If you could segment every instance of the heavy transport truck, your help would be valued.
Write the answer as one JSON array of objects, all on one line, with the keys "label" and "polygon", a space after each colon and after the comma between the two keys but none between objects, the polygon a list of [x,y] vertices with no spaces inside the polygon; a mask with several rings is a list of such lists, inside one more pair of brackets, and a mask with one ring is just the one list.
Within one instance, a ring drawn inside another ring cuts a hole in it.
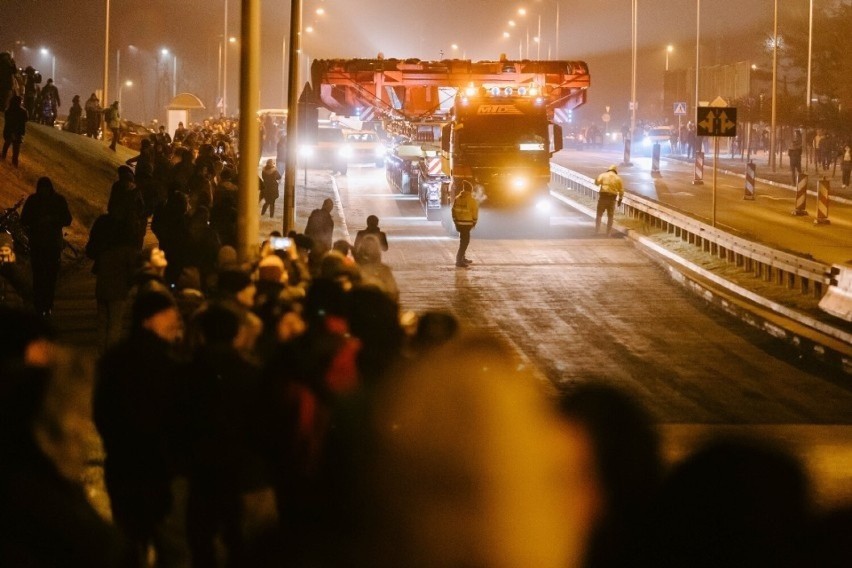
[{"label": "heavy transport truck", "polygon": [[549,200],[550,156],[562,148],[562,128],[552,120],[557,112],[575,109],[585,102],[590,79],[587,64],[579,61],[513,61],[502,58],[497,61],[444,60],[440,61],[382,59],[316,60],[311,70],[318,103],[339,115],[361,115],[365,110],[382,116],[384,128],[392,143],[386,162],[388,181],[397,191],[419,195],[428,219],[450,224],[449,215],[453,200],[464,185],[470,184],[485,216],[495,213],[506,219],[530,219],[527,212],[538,226],[547,225]]}]

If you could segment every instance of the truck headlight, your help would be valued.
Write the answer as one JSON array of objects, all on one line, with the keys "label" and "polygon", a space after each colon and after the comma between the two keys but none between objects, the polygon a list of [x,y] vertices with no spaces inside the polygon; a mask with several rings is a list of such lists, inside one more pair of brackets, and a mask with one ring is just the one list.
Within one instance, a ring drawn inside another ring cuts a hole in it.
[{"label": "truck headlight", "polygon": [[386,153],[386,149],[382,146],[380,145],[375,148],[375,153],[376,157],[384,157]]},{"label": "truck headlight", "polygon": [[347,159],[351,157],[352,155],[352,149],[349,145],[344,145],[339,148],[338,152],[340,156]]},{"label": "truck headlight", "polygon": [[528,181],[525,177],[516,177],[511,180],[510,186],[515,193],[519,193],[523,192],[527,189]]},{"label": "truck headlight", "polygon": [[550,212],[552,208],[552,204],[549,198],[540,198],[535,204],[536,210],[540,212]]},{"label": "truck headlight", "polygon": [[299,155],[306,158],[313,156],[314,152],[314,151],[313,147],[306,145],[304,145],[299,147]]}]

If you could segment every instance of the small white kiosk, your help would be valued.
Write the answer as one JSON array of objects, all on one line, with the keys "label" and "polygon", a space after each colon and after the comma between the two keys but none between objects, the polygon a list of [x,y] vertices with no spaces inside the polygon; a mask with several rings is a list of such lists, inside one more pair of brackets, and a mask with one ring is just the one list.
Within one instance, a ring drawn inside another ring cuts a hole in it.
[{"label": "small white kiosk", "polygon": [[190,111],[206,108],[200,99],[192,93],[180,93],[173,98],[167,108],[167,131],[171,137],[173,136],[179,122],[183,122],[184,126],[188,127],[189,123]]}]

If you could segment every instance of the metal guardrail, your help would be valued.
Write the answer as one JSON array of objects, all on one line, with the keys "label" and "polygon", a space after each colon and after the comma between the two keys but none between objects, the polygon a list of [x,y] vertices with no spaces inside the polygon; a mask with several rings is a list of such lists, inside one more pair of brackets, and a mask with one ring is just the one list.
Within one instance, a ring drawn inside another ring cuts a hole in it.
[{"label": "metal guardrail", "polygon": [[[628,217],[639,219],[645,224],[676,235],[683,240],[738,266],[765,280],[792,289],[798,288],[803,294],[811,294],[820,299],[827,289],[832,273],[830,265],[807,259],[732,235],[686,215],[669,210],[652,201],[633,195],[625,194],[621,208]],[[553,186],[572,190],[588,197],[595,198],[598,191],[593,179],[558,165],[551,163],[551,181]]]}]

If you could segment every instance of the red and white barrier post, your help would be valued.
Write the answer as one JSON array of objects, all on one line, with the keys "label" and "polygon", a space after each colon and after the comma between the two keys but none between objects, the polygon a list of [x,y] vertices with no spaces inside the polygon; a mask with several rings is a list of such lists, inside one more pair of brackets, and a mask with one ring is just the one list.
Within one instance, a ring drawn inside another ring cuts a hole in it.
[{"label": "red and white barrier post", "polygon": [[745,184],[745,189],[744,200],[755,200],[755,188],[756,168],[756,164],[750,160],[746,165]]},{"label": "red and white barrier post", "polygon": [[795,208],[792,212],[793,215],[800,216],[807,215],[806,208],[806,203],[808,183],[808,174],[799,174],[797,178]]},{"label": "red and white barrier post", "polygon": [[693,185],[703,185],[704,153],[703,151],[695,151],[694,174],[694,178],[692,182]]},{"label": "red and white barrier post", "polygon": [[830,180],[826,178],[819,179],[818,188],[817,213],[816,219],[814,221],[815,224],[830,224],[829,217],[829,204],[830,184]]}]

